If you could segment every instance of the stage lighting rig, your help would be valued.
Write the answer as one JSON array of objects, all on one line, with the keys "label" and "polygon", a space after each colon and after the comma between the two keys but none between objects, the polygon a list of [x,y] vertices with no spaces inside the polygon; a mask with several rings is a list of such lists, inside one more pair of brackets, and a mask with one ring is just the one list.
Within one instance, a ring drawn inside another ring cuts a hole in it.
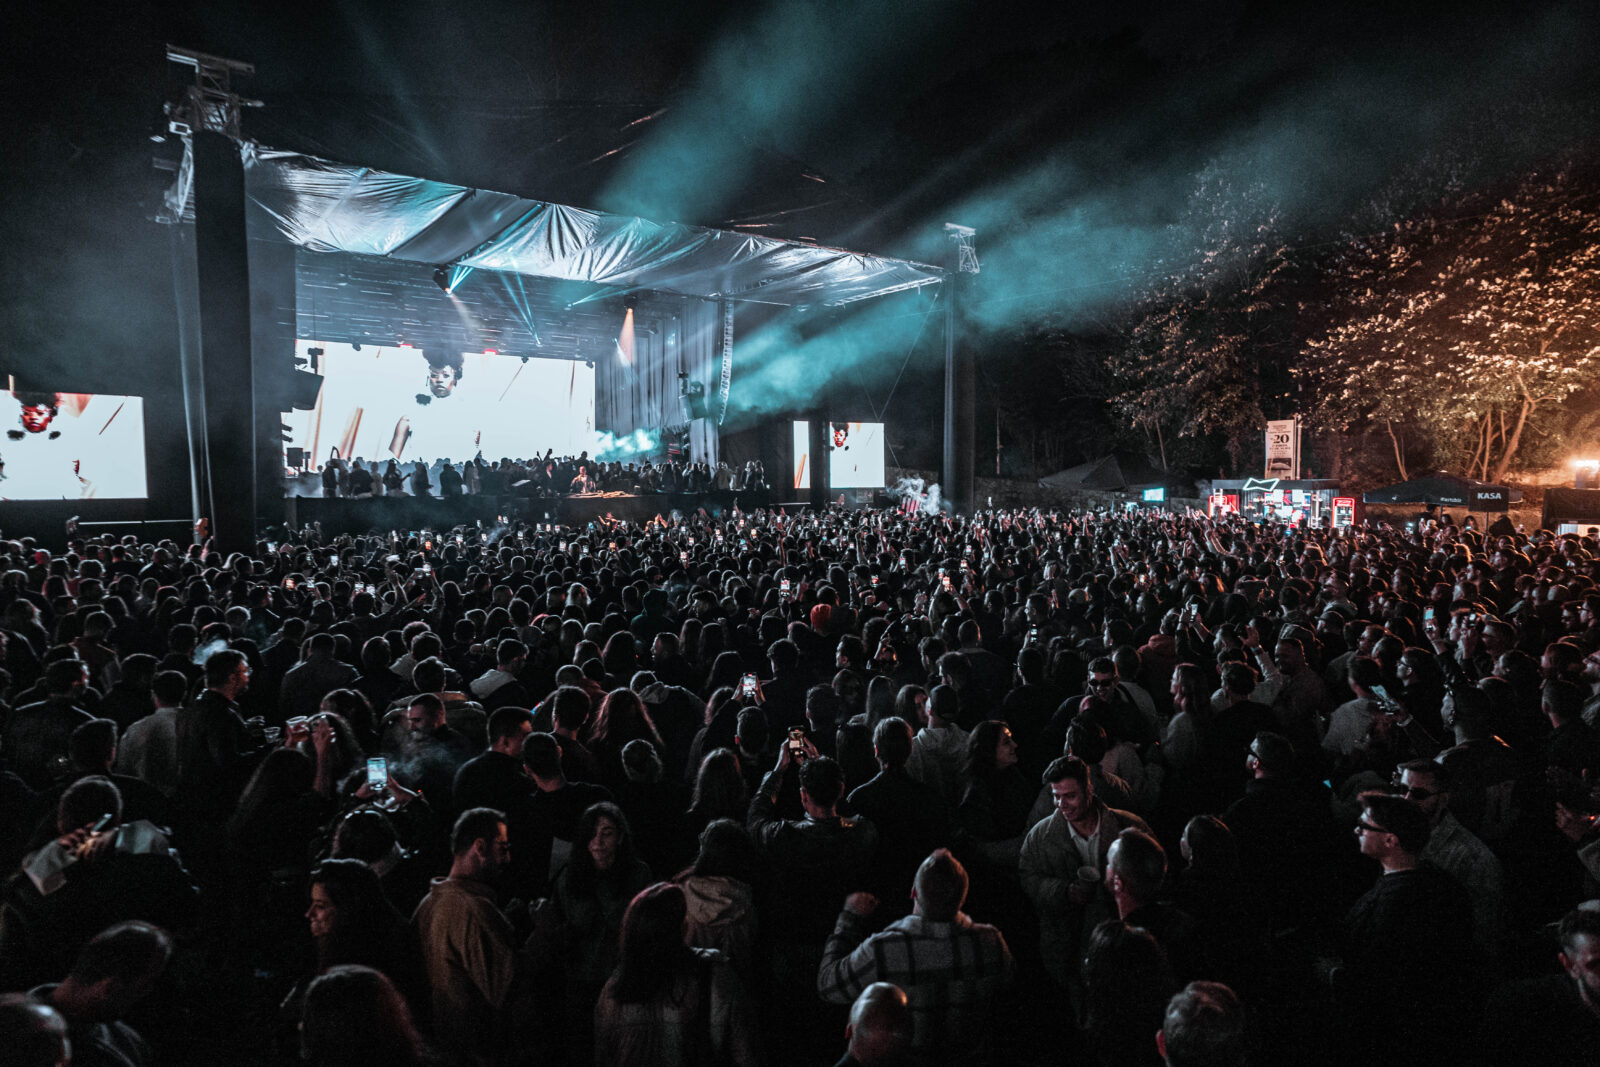
[{"label": "stage lighting rig", "polygon": [[447,294],[451,293],[448,268],[441,266],[434,269],[432,273],[432,280],[441,290]]}]

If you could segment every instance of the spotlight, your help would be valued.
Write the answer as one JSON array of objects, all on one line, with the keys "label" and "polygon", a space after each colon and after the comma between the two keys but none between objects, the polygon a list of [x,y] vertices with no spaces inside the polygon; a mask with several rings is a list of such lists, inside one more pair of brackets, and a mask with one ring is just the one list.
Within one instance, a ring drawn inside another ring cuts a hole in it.
[{"label": "spotlight", "polygon": [[306,351],[307,355],[311,357],[321,357],[324,353],[324,349],[320,347],[309,347]]},{"label": "spotlight", "polygon": [[436,267],[432,274],[432,280],[439,288],[447,294],[450,294],[449,273],[446,267]]},{"label": "spotlight", "polygon": [[352,350],[358,352],[362,350],[362,344],[359,342],[351,342]]},{"label": "spotlight", "polygon": [[520,362],[524,364],[528,363],[530,356],[524,355],[520,358]]}]

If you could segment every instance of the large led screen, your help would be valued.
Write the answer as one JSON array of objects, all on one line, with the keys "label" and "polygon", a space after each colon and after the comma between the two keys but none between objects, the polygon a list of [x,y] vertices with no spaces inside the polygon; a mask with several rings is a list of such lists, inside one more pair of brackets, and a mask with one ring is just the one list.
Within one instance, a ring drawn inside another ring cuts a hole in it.
[{"label": "large led screen", "polygon": [[[829,485],[831,489],[880,488],[885,484],[884,441],[884,424],[877,422],[835,422],[830,424]],[[793,424],[793,489],[805,489],[811,486],[811,459],[809,453],[809,422],[796,420]]]},{"label": "large led screen", "polygon": [[5,393],[5,434],[0,440],[0,500],[144,499],[148,495],[145,456],[143,398],[134,396],[18,390]]},{"label": "large led screen", "polygon": [[312,465],[324,464],[336,448],[341,458],[465,461],[481,450],[486,460],[533,457],[553,448],[557,455],[575,455],[594,446],[595,370],[581,361],[519,358],[487,353],[437,354],[407,347],[385,347],[299,340],[296,352],[321,349],[312,359],[324,379],[315,408],[286,414],[288,445],[305,449]]}]

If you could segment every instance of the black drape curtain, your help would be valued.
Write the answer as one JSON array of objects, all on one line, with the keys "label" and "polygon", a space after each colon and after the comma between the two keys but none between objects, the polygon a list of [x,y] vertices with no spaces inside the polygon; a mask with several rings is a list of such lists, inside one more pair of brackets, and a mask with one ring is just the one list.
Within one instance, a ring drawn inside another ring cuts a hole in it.
[{"label": "black drape curtain", "polygon": [[717,416],[721,409],[719,400],[721,319],[716,301],[686,299],[678,316],[636,320],[634,340],[634,356],[631,367],[616,351],[596,361],[596,426],[620,437],[640,429],[653,432],[685,422],[680,397],[680,371],[704,385],[709,418],[694,419],[690,426],[690,457],[715,464],[719,458]]}]

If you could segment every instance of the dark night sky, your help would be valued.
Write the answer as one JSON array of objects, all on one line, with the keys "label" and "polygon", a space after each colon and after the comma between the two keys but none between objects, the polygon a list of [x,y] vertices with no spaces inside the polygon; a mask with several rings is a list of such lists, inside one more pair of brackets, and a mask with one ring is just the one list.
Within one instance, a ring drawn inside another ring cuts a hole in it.
[{"label": "dark night sky", "polygon": [[[1412,5],[1248,2],[1244,0],[1036,5],[919,0],[638,4],[373,2],[274,5],[215,2],[13,5],[6,30],[9,145],[3,164],[7,291],[0,308],[10,358],[71,375],[79,387],[121,391],[169,388],[173,321],[166,233],[149,220],[167,176],[152,169],[161,105],[182,81],[161,55],[167,41],[255,63],[258,73],[239,87],[268,105],[247,115],[247,133],[269,144],[543,198],[711,225],[764,222],[765,232],[900,254],[926,255],[938,222],[951,217],[977,224],[993,254],[992,284],[1059,284],[1062,292],[1114,287],[1116,276],[1082,277],[1113,246],[1135,266],[1142,233],[1165,222],[1172,197],[1206,161],[1266,171],[1308,229],[1327,224],[1396,170],[1435,149],[1471,138],[1482,157],[1511,166],[1592,134],[1597,6],[1590,3]],[[1509,100],[1533,106],[1533,117],[1488,130],[1470,124]],[[1058,246],[1078,254],[1053,275]]]}]

